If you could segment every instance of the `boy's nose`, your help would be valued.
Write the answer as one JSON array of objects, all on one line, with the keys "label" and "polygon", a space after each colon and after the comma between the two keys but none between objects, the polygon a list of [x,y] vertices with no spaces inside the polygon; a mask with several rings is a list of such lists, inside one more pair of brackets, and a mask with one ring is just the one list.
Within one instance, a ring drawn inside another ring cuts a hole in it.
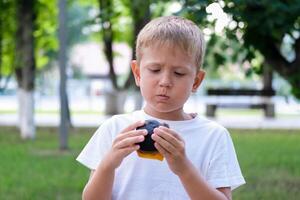
[{"label": "boy's nose", "polygon": [[170,75],[166,73],[164,73],[160,78],[159,85],[162,87],[168,87],[172,86],[172,81]]}]

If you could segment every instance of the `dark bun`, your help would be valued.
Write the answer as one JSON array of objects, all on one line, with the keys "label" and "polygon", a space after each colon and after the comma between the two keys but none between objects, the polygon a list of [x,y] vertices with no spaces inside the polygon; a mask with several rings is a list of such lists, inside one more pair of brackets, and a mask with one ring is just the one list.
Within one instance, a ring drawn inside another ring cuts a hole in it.
[{"label": "dark bun", "polygon": [[158,127],[160,126],[164,126],[169,128],[168,124],[164,123],[161,123],[155,120],[145,120],[145,124],[144,125],[137,128],[137,130],[142,129],[146,129],[148,133],[147,134],[144,141],[140,143],[138,143],[140,146],[140,150],[146,152],[153,152],[157,151],[157,150],[154,145],[154,141],[152,140],[151,135],[153,134],[153,130]]}]

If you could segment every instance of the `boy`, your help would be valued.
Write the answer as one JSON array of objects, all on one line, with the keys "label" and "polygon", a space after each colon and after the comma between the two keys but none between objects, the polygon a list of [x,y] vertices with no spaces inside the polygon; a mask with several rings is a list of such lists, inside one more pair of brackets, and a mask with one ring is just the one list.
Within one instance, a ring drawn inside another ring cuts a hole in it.
[{"label": "boy", "polygon": [[[142,199],[153,200],[161,199],[166,200],[205,199],[231,199],[231,190],[245,183],[238,164],[231,138],[227,130],[213,122],[194,114],[185,113],[183,107],[192,92],[195,92],[203,80],[205,73],[199,69],[202,63],[204,51],[204,38],[198,27],[193,22],[180,17],[171,16],[154,19],[145,26],[138,35],[136,47],[136,60],[132,61],[131,67],[137,84],[146,103],[143,109],[129,114],[116,115],[103,123],[90,140],[77,159],[81,163],[91,169],[90,178],[83,192],[83,199],[107,199],[138,200]],[[169,125],[169,128],[161,126],[155,129],[152,138],[155,142],[155,148],[165,157],[163,161],[142,158],[137,155],[136,151],[140,148],[138,144],[143,141],[147,131],[135,129],[143,125],[146,119],[154,119]]]}]

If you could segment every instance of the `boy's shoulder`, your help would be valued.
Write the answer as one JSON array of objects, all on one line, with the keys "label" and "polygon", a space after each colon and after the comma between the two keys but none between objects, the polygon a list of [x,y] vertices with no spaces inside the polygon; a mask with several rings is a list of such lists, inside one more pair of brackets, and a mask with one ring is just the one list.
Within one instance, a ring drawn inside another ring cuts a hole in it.
[{"label": "boy's shoulder", "polygon": [[120,121],[124,120],[126,121],[127,120],[131,121],[134,120],[142,120],[144,118],[141,111],[139,110],[135,110],[137,111],[131,111],[133,112],[118,114],[114,115],[109,119],[113,121],[118,120],[122,120]]},{"label": "boy's shoulder", "polygon": [[213,129],[221,130],[226,131],[226,128],[222,126],[222,125],[217,122],[207,118],[203,116],[197,116],[199,124],[201,124],[201,126],[206,128]]},{"label": "boy's shoulder", "polygon": [[213,120],[207,118],[203,116],[198,116],[197,119],[198,119],[198,123],[194,126],[197,126],[198,129],[201,130],[201,133],[205,133],[203,134],[207,137],[218,138],[222,138],[227,137],[230,135],[228,130],[223,126],[217,122]]},{"label": "boy's shoulder", "polygon": [[121,114],[117,114],[110,117],[105,120],[102,125],[110,126],[110,125],[127,124],[132,124],[132,123],[143,119],[143,116],[142,116],[140,111],[133,111],[133,112]]}]

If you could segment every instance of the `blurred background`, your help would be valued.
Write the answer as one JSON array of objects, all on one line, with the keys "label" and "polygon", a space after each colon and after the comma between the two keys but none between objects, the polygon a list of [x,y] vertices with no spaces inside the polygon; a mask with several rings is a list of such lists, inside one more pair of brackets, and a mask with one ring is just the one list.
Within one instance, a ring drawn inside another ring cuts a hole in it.
[{"label": "blurred background", "polygon": [[178,15],[193,20],[203,31],[206,42],[206,53],[203,67],[206,72],[206,78],[200,89],[191,96],[185,107],[186,112],[196,112],[220,123],[230,130],[247,184],[233,192],[234,199],[297,199],[300,195],[300,73],[300,0],[270,0],[256,1],[242,0],[220,1],[198,0],[67,0],[0,0],[0,155],[2,159],[0,163],[0,199],[81,199],[81,192],[89,176],[89,171],[75,162],[75,158],[99,125],[106,119],[115,114],[130,112],[141,108],[144,103],[130,71],[130,62],[134,57],[135,38],[142,27],[153,18],[168,15]]}]

